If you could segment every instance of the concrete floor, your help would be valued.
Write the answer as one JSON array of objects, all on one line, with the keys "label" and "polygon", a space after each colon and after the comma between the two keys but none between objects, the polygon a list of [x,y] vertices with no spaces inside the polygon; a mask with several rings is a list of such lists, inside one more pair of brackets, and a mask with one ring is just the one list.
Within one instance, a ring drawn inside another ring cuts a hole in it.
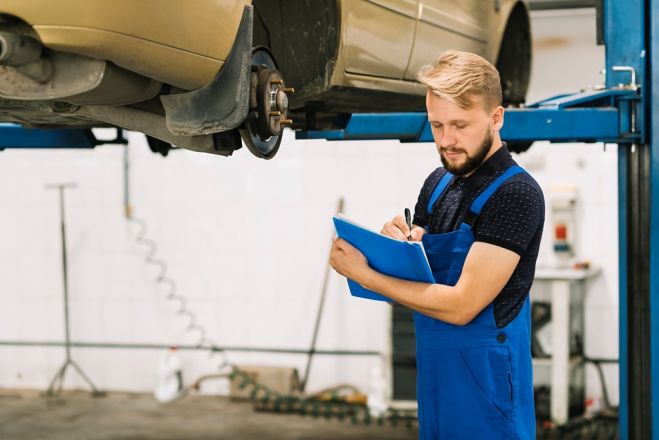
[{"label": "concrete floor", "polygon": [[86,391],[67,391],[56,397],[45,398],[38,391],[16,390],[0,390],[0,440],[70,440],[74,439],[95,440],[124,439],[129,440],[174,439],[198,440],[223,439],[252,440],[259,439],[275,440],[280,439],[313,440],[346,439],[386,439],[390,440],[417,439],[417,428],[368,426],[354,425],[349,421],[317,419],[295,415],[286,415],[254,412],[250,403],[231,402],[226,398],[206,396],[187,396],[177,401],[163,405],[156,402],[150,394],[118,393],[109,393],[104,397],[93,398]]}]

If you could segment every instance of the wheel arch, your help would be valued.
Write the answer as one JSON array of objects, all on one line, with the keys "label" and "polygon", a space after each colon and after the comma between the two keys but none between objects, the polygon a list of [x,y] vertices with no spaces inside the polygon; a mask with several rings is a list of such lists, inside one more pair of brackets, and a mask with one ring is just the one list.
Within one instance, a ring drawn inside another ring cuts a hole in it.
[{"label": "wheel arch", "polygon": [[530,80],[532,53],[530,19],[528,6],[522,1],[508,3],[509,12],[503,28],[497,35],[501,35],[501,39],[496,56],[496,66],[500,73],[505,105],[512,105],[524,104]]}]

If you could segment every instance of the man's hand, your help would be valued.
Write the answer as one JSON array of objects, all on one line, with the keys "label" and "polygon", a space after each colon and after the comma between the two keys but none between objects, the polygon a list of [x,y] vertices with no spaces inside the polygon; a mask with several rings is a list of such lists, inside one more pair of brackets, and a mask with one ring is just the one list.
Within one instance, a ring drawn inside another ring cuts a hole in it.
[{"label": "man's hand", "polygon": [[398,215],[384,225],[381,231],[382,234],[390,237],[406,241],[411,234],[412,241],[421,241],[422,237],[426,232],[424,228],[413,225],[411,232],[402,215]]},{"label": "man's hand", "polygon": [[331,250],[329,260],[330,265],[340,274],[359,283],[363,282],[364,277],[370,269],[367,260],[361,252],[346,241],[339,238],[334,238]]}]

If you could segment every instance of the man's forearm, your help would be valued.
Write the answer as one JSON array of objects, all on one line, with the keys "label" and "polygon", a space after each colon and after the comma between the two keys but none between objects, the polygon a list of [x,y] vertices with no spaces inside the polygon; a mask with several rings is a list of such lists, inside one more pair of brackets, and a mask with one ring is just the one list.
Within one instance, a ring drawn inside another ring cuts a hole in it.
[{"label": "man's forearm", "polygon": [[402,280],[384,275],[370,268],[364,275],[363,279],[359,281],[361,285],[368,289],[382,294],[400,304],[431,317],[447,322],[460,325],[466,324],[472,318],[465,314],[466,306],[464,302],[465,296],[455,287],[438,284],[432,284]]}]

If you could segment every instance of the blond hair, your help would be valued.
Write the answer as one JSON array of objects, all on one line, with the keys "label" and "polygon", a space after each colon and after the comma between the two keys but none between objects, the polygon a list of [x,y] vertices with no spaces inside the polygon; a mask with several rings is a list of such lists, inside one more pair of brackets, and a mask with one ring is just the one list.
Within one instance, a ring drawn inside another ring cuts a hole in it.
[{"label": "blond hair", "polygon": [[502,104],[502,94],[499,73],[493,65],[480,56],[472,53],[452,50],[441,53],[431,65],[425,66],[421,69],[417,77],[418,81],[427,86],[430,93],[454,103],[464,109],[470,109],[475,105],[474,97],[481,97],[487,109],[491,109]]}]

